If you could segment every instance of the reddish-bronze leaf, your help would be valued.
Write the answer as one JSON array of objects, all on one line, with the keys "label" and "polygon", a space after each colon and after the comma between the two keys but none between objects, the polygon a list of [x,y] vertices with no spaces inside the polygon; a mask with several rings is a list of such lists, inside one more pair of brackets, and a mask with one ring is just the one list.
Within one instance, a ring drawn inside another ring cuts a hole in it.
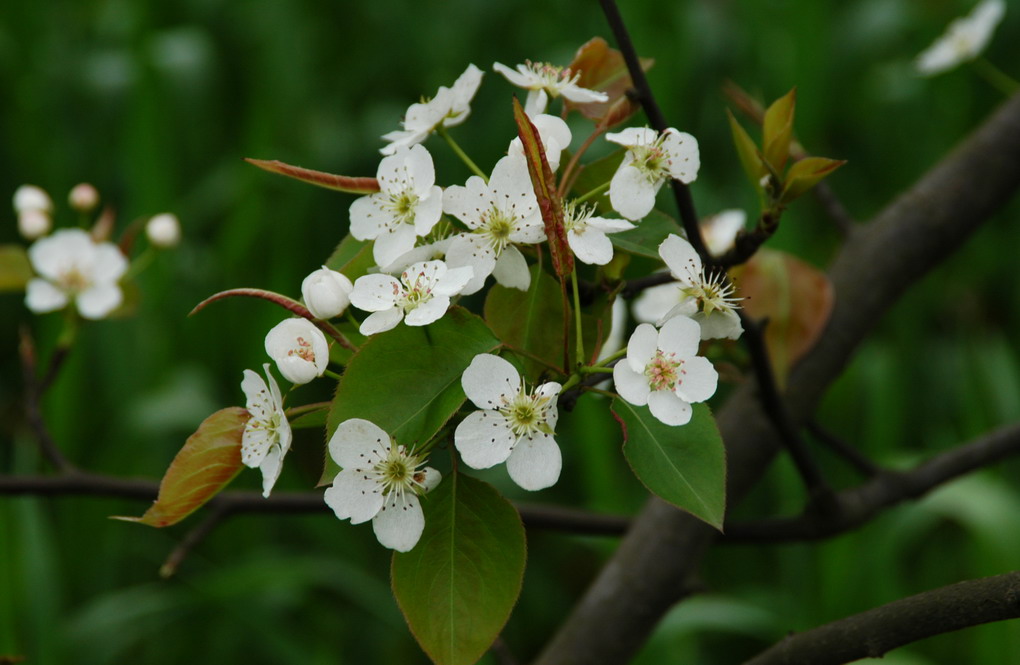
[{"label": "reddish-bronze leaf", "polygon": [[533,186],[544,222],[554,270],[561,279],[573,271],[573,257],[567,241],[563,220],[562,202],[557,193],[555,179],[547,159],[538,131],[525,112],[515,96],[513,102],[514,115]]},{"label": "reddish-bronze leaf", "polygon": [[204,420],[195,433],[190,436],[167,470],[160,484],[158,496],[154,504],[140,517],[116,516],[112,519],[135,522],[157,527],[166,527],[181,521],[222,490],[242,469],[240,449],[243,430],[250,416],[246,409],[239,407],[231,407],[215,412]]},{"label": "reddish-bronze leaf", "polygon": [[[623,121],[638,110],[639,106],[633,102],[617,103],[626,98],[626,91],[634,86],[621,52],[611,48],[603,38],[595,37],[580,47],[569,67],[571,71],[580,74],[577,83],[580,87],[605,92],[609,97],[608,101],[577,104],[566,101],[568,108],[577,110],[587,117],[596,121],[606,119],[606,125],[611,126]],[[654,60],[642,58],[640,62],[643,69],[647,71],[654,64]],[[606,118],[612,108],[612,119]]]},{"label": "reddish-bronze leaf", "polygon": [[331,174],[295,166],[276,160],[261,160],[250,158],[245,158],[246,161],[264,170],[289,177],[332,190],[357,194],[370,194],[380,191],[379,183],[376,178],[368,177],[351,177]]},{"label": "reddish-bronze leaf", "polygon": [[755,319],[768,318],[765,340],[779,386],[784,386],[789,369],[814,345],[828,321],[832,310],[834,295],[831,283],[823,272],[788,253],[761,248],[743,268],[737,280],[739,296],[745,298],[741,303],[748,315]]}]

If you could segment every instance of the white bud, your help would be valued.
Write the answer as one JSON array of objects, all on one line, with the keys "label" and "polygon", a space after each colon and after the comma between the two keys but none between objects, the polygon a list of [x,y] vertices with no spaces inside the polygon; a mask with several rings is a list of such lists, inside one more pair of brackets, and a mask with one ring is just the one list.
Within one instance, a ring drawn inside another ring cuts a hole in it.
[{"label": "white bud", "polygon": [[308,275],[303,281],[301,288],[303,298],[306,306],[317,319],[328,319],[338,316],[348,307],[353,286],[352,282],[341,273],[324,266]]},{"label": "white bud", "polygon": [[276,362],[278,370],[288,380],[295,384],[304,384],[323,374],[329,362],[329,349],[324,334],[311,322],[303,318],[291,318],[283,321],[270,330],[265,339],[265,351]]},{"label": "white bud", "polygon": [[155,246],[162,249],[170,248],[175,246],[179,243],[181,236],[180,224],[177,217],[171,213],[162,213],[151,218],[146,225],[146,234],[150,242]]},{"label": "white bud", "polygon": [[48,194],[42,189],[36,186],[30,185],[23,185],[16,190],[13,199],[14,210],[20,214],[31,210],[45,212],[48,216],[52,211],[53,207],[52,202]]},{"label": "white bud", "polygon": [[50,230],[52,225],[50,217],[47,213],[39,209],[29,209],[19,214],[18,219],[18,226],[20,234],[27,240],[34,240],[47,234]]},{"label": "white bud", "polygon": [[73,188],[70,192],[68,198],[70,206],[75,210],[82,213],[88,213],[95,209],[99,202],[99,194],[95,187],[88,183],[80,183]]}]

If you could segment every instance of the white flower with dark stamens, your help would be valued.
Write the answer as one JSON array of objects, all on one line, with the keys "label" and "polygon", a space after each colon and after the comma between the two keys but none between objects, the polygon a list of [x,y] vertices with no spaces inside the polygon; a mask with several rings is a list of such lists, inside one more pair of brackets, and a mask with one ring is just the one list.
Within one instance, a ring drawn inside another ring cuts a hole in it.
[{"label": "white flower with dark stamens", "polygon": [[442,189],[435,185],[435,171],[431,156],[423,146],[416,145],[381,160],[377,174],[381,192],[358,198],[350,206],[350,232],[357,240],[374,240],[373,257],[378,265],[387,265],[413,248],[417,237],[427,235],[439,220],[442,213]]},{"label": "white flower with dark stamens", "polygon": [[454,435],[455,445],[467,465],[476,469],[488,468],[505,461],[509,475],[521,488],[534,491],[551,486],[558,480],[562,465],[561,453],[553,435],[558,418],[557,399],[562,386],[555,382],[544,383],[529,393],[518,371],[507,361],[492,354],[478,354],[463,373],[461,383],[466,395],[480,410],[471,414],[458,425]]},{"label": "white flower with dark stamens", "polygon": [[342,314],[350,303],[350,296],[354,284],[342,273],[323,267],[311,273],[303,280],[301,288],[304,304],[316,319],[330,319]]},{"label": "white flower with dark stamens", "polygon": [[525,108],[526,113],[533,117],[544,112],[550,98],[562,97],[577,103],[604,102],[609,99],[606,93],[583,88],[576,84],[581,73],[546,63],[535,63],[527,61],[516,66],[516,71],[500,63],[494,63],[493,68],[504,76],[511,84],[528,90]]},{"label": "white flower with dark stamens", "polygon": [[451,303],[451,297],[461,292],[472,276],[472,267],[450,268],[442,261],[426,261],[413,264],[403,271],[399,280],[389,275],[379,274],[366,275],[357,279],[351,294],[351,302],[356,308],[373,313],[362,322],[359,331],[366,336],[392,329],[402,320],[409,326],[423,326],[434,322],[445,314]]},{"label": "white flower with dark stamens", "polygon": [[291,428],[283,410],[283,403],[279,387],[270,370],[268,362],[263,366],[269,385],[257,373],[245,369],[241,386],[246,398],[246,408],[251,415],[243,430],[241,446],[242,463],[251,468],[259,467],[263,476],[263,496],[268,497],[280,474],[283,460],[291,445],[292,435]]},{"label": "white flower with dark stamens", "polygon": [[678,426],[690,421],[692,414],[691,404],[707,400],[715,393],[718,377],[717,372],[708,360],[696,355],[700,339],[698,324],[684,316],[668,320],[658,332],[651,324],[641,324],[636,328],[627,345],[627,356],[615,365],[613,374],[616,390],[624,400],[638,406],[648,405],[652,415],[667,425]]},{"label": "white flower with dark stamens", "polygon": [[669,127],[661,134],[650,128],[629,128],[617,133],[606,134],[606,140],[628,148],[624,158],[610,183],[610,200],[614,209],[629,220],[638,220],[646,216],[654,206],[656,194],[666,179],[674,179],[687,184],[695,180],[700,166],[699,150],[697,140],[691,135]]},{"label": "white flower with dark stamens", "polygon": [[514,244],[536,244],[545,240],[544,226],[524,156],[509,155],[497,161],[488,184],[476,175],[468,179],[465,186],[451,186],[444,193],[444,211],[460,219],[471,231],[455,237],[447,251],[447,262],[452,266],[472,266],[475,275],[463,290],[464,294],[476,293],[491,273],[501,285],[526,291],[530,284],[530,275],[525,259]]},{"label": "white flower with dark stamens", "polygon": [[564,204],[564,227],[567,233],[567,240],[570,247],[579,260],[587,264],[606,265],[613,258],[613,246],[606,234],[619,232],[635,228],[633,224],[627,221],[593,216],[595,211],[595,207],[569,201]]},{"label": "white flower with dark stamens", "polygon": [[384,431],[372,422],[361,419],[351,419],[341,423],[330,439],[328,445],[330,456],[342,468],[324,495],[325,502],[341,520],[349,519],[353,525],[370,520],[379,543],[388,548],[403,552],[409,551],[417,544],[424,527],[424,518],[418,497],[433,489],[441,481],[441,474],[430,467],[423,467],[425,460],[400,446]]},{"label": "white flower with dark stamens", "polygon": [[430,100],[414,104],[409,108],[401,122],[403,129],[387,133],[382,138],[390,143],[380,150],[384,155],[390,155],[400,150],[420,143],[439,126],[450,127],[461,124],[470,115],[470,103],[480,84],[483,72],[471,63],[450,89],[442,85],[435,96]]},{"label": "white flower with dark stamens", "polygon": [[323,374],[328,364],[329,358],[328,344],[323,333],[312,323],[305,318],[291,318],[283,321],[270,330],[265,339],[265,351],[276,362],[278,370],[288,380],[295,384],[304,384]]},{"label": "white flower with dark stamens", "polygon": [[691,317],[701,326],[701,339],[723,338],[736,339],[744,332],[736,310],[739,299],[734,296],[734,288],[726,275],[722,272],[707,277],[700,258],[689,241],[671,233],[659,246],[659,253],[672,275],[677,281],[673,287],[679,291],[679,301],[658,321],[657,326],[676,316]]},{"label": "white flower with dark stamens", "polygon": [[[568,148],[572,138],[572,135],[566,123],[560,117],[544,114],[531,118],[539,134],[551,171],[555,172],[559,167],[562,150]],[[518,137],[512,140],[508,149],[508,154],[524,157],[522,140]]]},{"label": "white flower with dark stamens", "polygon": [[81,316],[88,319],[102,319],[120,306],[123,296],[118,282],[128,268],[128,262],[118,248],[110,243],[95,243],[86,231],[79,229],[64,229],[37,241],[29,248],[28,253],[32,266],[40,277],[30,280],[27,286],[25,305],[34,312],[41,313],[64,309],[72,300]]},{"label": "white flower with dark stamens", "polygon": [[919,73],[924,76],[931,76],[952,69],[963,62],[977,58],[986,47],[995,29],[1005,15],[1006,3],[1002,0],[985,0],[976,6],[968,16],[956,19],[948,27],[945,33],[916,57],[915,65]]}]

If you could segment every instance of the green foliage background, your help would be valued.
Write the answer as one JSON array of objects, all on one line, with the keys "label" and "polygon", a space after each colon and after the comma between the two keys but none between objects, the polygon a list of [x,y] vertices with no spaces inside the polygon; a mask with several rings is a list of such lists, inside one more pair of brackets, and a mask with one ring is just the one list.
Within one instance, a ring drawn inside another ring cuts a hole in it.
[{"label": "green foliage background", "polygon": [[[59,205],[71,185],[87,179],[126,221],[170,209],[183,220],[185,243],[143,273],[137,316],[90,325],[44,407],[54,435],[74,461],[93,471],[157,479],[187,435],[209,412],[241,402],[240,371],[264,363],[263,336],[280,312],[254,301],[220,303],[188,320],[190,307],[216,290],[249,285],[297,295],[302,277],[321,264],[344,232],[351,198],[265,174],[241,162],[242,156],[269,158],[348,175],[374,175],[382,133],[394,129],[408,104],[452,82],[470,61],[488,71],[472,117],[455,135],[482,164],[491,164],[513,134],[509,85],[490,70],[494,60],[512,65],[527,58],[566,64],[580,43],[609,31],[594,3],[563,0],[332,3],[265,0],[49,0],[13,0],[0,5],[0,197],[27,181],[47,188]],[[175,580],[159,581],[155,572],[190,523],[163,532],[106,520],[109,514],[141,514],[138,503],[92,498],[1,498],[0,503],[0,654],[25,654],[31,663],[424,663],[388,591],[388,558],[367,527],[353,528],[325,516],[241,516],[223,525],[188,559]],[[966,67],[928,81],[912,76],[911,59],[972,2],[915,0],[622,2],[638,50],[658,62],[649,77],[672,124],[699,137],[703,166],[693,192],[701,214],[754,203],[729,140],[720,85],[727,77],[770,100],[798,85],[797,133],[811,152],[850,160],[830,182],[855,217],[865,220],[921,174],[995,107],[1002,97]],[[1017,568],[1020,557],[1020,464],[1014,461],[947,487],[921,503],[892,511],[860,531],[817,545],[717,548],[704,567],[707,592],[670,612],[637,663],[733,663],[793,630],[799,630],[924,589]],[[1020,295],[1014,271],[1019,207],[1014,201],[888,316],[826,400],[819,420],[885,464],[904,465],[1020,416]],[[536,653],[613,548],[612,540],[532,532],[523,595],[504,636],[522,660]],[[637,510],[646,494],[627,469],[606,404],[583,400],[564,445],[564,475],[555,489],[525,498],[622,513]],[[43,468],[19,412],[21,383],[15,350],[18,324],[28,323],[46,346],[58,332],[59,316],[31,317],[17,295],[0,294],[0,473],[33,473]],[[934,639],[886,657],[884,663],[1008,663],[1020,649],[1017,627],[1003,623]],[[824,266],[839,237],[813,200],[792,208],[774,244]],[[804,495],[787,462],[778,462],[764,485],[736,513],[743,518],[797,511]],[[307,431],[299,435],[279,488],[308,489],[320,473],[321,441]],[[1012,6],[988,53],[991,60],[1019,77],[1020,13]],[[439,146],[432,143],[441,184],[461,183],[469,173]],[[821,453],[826,469],[840,486],[856,482],[851,472]],[[0,242],[18,242],[13,213],[0,211]],[[512,498],[522,498],[500,472],[491,479]],[[257,474],[247,473],[234,486],[257,488]],[[57,223],[75,222],[63,205]]]}]

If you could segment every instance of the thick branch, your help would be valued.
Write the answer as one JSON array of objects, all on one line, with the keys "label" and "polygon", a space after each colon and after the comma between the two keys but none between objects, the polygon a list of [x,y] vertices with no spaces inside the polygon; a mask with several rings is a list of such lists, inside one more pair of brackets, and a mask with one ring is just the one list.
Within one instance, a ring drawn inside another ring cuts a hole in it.
[{"label": "thick branch", "polygon": [[890,650],[925,638],[981,624],[1020,617],[1020,571],[963,582],[911,596],[798,634],[791,635],[749,661],[744,665],[837,665],[865,658],[881,657]]},{"label": "thick branch", "polygon": [[823,516],[811,511],[797,518],[765,520],[746,524],[727,524],[725,542],[776,542],[797,541],[826,538],[852,529],[869,521],[885,509],[905,501],[918,498],[949,481],[1012,456],[1020,454],[1020,423],[999,429],[972,442],[939,455],[906,472],[882,471],[862,486],[835,494],[838,510],[833,514]]},{"label": "thick branch", "polygon": [[[869,223],[850,236],[828,272],[837,294],[830,322],[816,345],[791,372],[784,397],[789,412],[801,425],[812,413],[831,382],[841,373],[859,345],[903,291],[956,250],[968,235],[1009,199],[1017,189],[1020,170],[1020,98],[1011,99],[957,149]],[[605,665],[628,662],[646,640],[660,618],[684,594],[685,583],[696,571],[703,553],[713,538],[711,529],[654,498],[646,506],[611,559],[536,662],[540,665]],[[777,439],[748,386],[736,391],[716,416],[727,447],[729,506],[735,505],[759,479],[776,451]]]}]

